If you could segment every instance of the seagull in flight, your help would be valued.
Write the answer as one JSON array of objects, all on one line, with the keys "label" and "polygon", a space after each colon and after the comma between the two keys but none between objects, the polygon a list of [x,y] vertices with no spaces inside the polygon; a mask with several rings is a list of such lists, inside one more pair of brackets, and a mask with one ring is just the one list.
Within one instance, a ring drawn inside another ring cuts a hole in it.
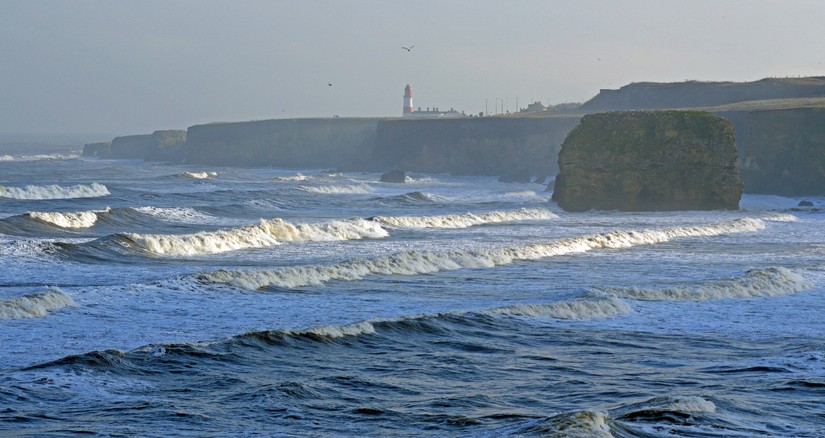
[{"label": "seagull in flight", "polygon": [[402,46],[401,48],[409,52],[411,51],[411,49],[415,46],[413,45],[412,45],[408,47],[404,47]]}]

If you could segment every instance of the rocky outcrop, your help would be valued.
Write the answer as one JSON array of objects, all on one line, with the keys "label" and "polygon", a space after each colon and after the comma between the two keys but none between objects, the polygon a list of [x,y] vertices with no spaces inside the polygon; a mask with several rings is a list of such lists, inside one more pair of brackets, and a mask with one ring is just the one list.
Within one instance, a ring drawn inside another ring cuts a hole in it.
[{"label": "rocky outcrop", "polygon": [[400,170],[394,170],[383,173],[380,177],[380,182],[397,183],[407,183],[407,177],[405,172]]},{"label": "rocky outcrop", "polygon": [[565,211],[584,211],[592,209],[633,211],[737,209],[743,189],[743,184],[736,170],[736,151],[733,125],[728,121],[706,112],[690,111],[660,111],[656,112],[617,112],[586,115],[569,135],[562,146],[558,160],[560,170],[556,179],[552,198]]},{"label": "rocky outcrop", "polygon": [[337,168],[345,170],[361,169],[369,159],[374,145],[377,119],[343,118],[324,119],[284,119],[228,123],[214,123],[189,127],[187,137],[188,147],[187,162],[202,164],[257,167],[270,166],[293,168]]},{"label": "rocky outcrop", "polygon": [[116,137],[111,143],[111,158],[124,159],[141,159],[153,161],[180,161],[184,158],[186,147],[186,131],[178,130],[159,130],[151,134]]},{"label": "rocky outcrop", "polygon": [[825,196],[825,108],[799,108],[794,109],[763,111],[755,111],[748,114],[743,137],[738,143],[740,149],[738,166],[748,192],[791,196],[810,195]]},{"label": "rocky outcrop", "polygon": [[82,155],[86,157],[111,158],[111,148],[112,142],[100,142],[96,143],[90,143],[84,145]]},{"label": "rocky outcrop", "polygon": [[517,174],[538,175],[554,174],[557,168],[555,160],[558,150],[566,135],[578,122],[579,116],[561,117],[504,117],[488,118],[384,120],[378,123],[373,160],[379,168],[398,168],[408,171],[462,175],[478,175],[497,176]]},{"label": "rocky outcrop", "polygon": [[581,110],[587,112],[596,112],[622,110],[692,108],[716,106],[738,102],[825,96],[825,77],[809,77],[805,78],[768,78],[753,82],[717,82],[689,81],[677,83],[661,83],[645,82],[629,84],[617,90],[602,89],[597,96],[581,105]]}]

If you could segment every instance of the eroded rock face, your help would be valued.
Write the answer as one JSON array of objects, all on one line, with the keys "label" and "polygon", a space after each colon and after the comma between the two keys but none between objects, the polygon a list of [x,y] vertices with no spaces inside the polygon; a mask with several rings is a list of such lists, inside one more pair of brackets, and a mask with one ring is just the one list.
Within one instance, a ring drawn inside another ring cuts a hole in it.
[{"label": "eroded rock face", "polygon": [[555,182],[553,200],[566,211],[609,210],[636,211],[703,210],[737,209],[744,186],[736,169],[736,153],[734,127],[730,122],[706,112],[692,111],[671,111],[637,112],[594,113],[584,117],[581,122],[567,137],[561,148],[558,161],[560,170]]}]

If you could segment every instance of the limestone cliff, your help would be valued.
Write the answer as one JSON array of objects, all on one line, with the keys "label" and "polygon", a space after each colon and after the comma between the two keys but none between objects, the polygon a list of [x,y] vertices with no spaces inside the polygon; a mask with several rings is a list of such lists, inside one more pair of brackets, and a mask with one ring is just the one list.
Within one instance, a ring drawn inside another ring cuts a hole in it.
[{"label": "limestone cliff", "polygon": [[183,157],[186,146],[186,131],[178,130],[159,130],[151,134],[124,136],[114,138],[110,146],[111,158],[124,159],[142,159],[154,161],[180,161]]},{"label": "limestone cliff", "polygon": [[409,171],[463,175],[484,175],[497,176],[521,173],[537,176],[543,176],[556,173],[555,157],[562,142],[567,134],[578,122],[579,116],[563,117],[514,117],[486,118],[385,120],[378,124],[373,158],[376,166],[388,169],[401,169]]},{"label": "limestone cliff", "polygon": [[370,157],[374,142],[377,119],[361,118],[333,118],[329,119],[284,119],[228,123],[216,123],[189,127],[187,136],[188,148],[187,161],[193,163],[236,166],[272,166],[293,168],[330,167],[359,168]]},{"label": "limestone cliff", "polygon": [[633,211],[737,209],[743,189],[743,184],[735,168],[736,156],[734,127],[730,122],[706,112],[690,111],[660,111],[656,112],[621,112],[592,114],[584,117],[581,122],[568,136],[561,148],[558,160],[560,170],[555,183],[553,198],[565,211],[584,211],[592,209]]},{"label": "limestone cliff", "polygon": [[748,113],[744,137],[739,140],[740,155],[738,165],[748,192],[784,195],[825,195],[825,108],[801,108],[783,110],[757,111]]}]

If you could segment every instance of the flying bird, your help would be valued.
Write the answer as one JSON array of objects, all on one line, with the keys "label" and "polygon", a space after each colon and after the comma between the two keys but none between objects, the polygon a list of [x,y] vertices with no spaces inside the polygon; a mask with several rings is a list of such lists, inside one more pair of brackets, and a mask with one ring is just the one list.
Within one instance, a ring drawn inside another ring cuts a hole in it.
[{"label": "flying bird", "polygon": [[411,49],[415,46],[413,45],[412,45],[408,47],[404,47],[402,46],[401,48],[409,52],[411,51]]},{"label": "flying bird", "polygon": [[334,85],[332,83],[328,83],[328,86],[332,87],[330,86]]}]

